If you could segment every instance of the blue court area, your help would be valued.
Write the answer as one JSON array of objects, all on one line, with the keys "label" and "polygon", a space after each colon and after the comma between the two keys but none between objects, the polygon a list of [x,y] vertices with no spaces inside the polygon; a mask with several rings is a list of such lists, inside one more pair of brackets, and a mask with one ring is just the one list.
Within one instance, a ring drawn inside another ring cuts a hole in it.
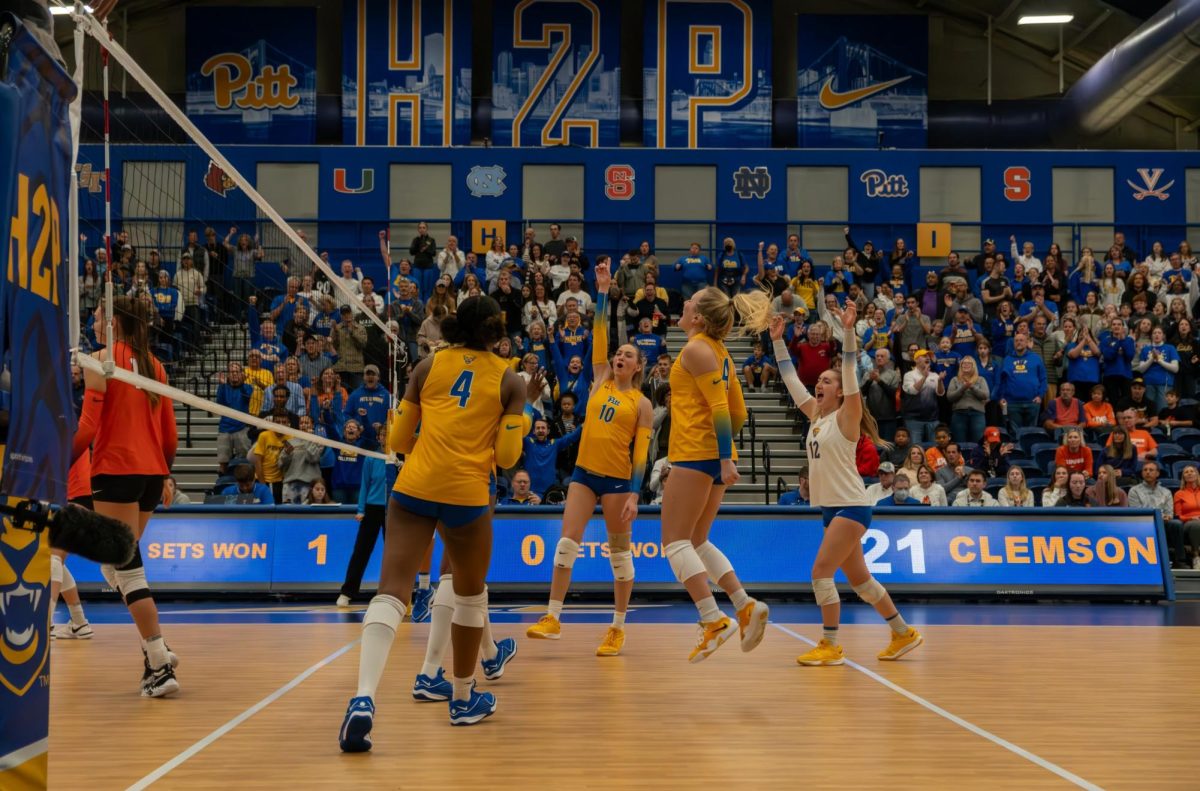
[{"label": "blue court area", "polygon": [[[1151,604],[1101,604],[1079,603],[1046,604],[998,603],[904,603],[898,603],[907,621],[914,625],[987,626],[1200,627],[1200,601]],[[366,604],[365,600],[345,609],[313,602],[176,602],[159,604],[160,620],[165,624],[279,624],[284,625],[361,623]],[[629,624],[691,624],[696,622],[696,610],[690,603],[632,602],[628,619]],[[544,612],[544,602],[496,603],[490,609],[493,624],[534,623]],[[789,624],[819,624],[819,610],[811,603],[771,603],[771,621]],[[612,610],[601,602],[566,605],[564,623],[601,624],[610,622]],[[118,602],[86,602],[87,617],[92,624],[118,624],[130,622],[127,609]],[[867,605],[843,603],[842,622],[847,625],[879,625],[879,616]],[[60,606],[55,622],[65,622],[67,612]]]}]

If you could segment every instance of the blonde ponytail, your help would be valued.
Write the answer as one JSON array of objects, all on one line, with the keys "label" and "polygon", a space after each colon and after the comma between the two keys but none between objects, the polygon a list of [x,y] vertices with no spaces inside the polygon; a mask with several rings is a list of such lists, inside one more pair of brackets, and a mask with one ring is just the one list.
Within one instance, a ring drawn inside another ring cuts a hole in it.
[{"label": "blonde ponytail", "polygon": [[715,339],[723,341],[733,331],[742,336],[757,335],[767,330],[771,317],[771,301],[765,290],[737,294],[732,299],[715,287],[707,287],[698,293],[696,299],[696,312],[704,320],[706,334]]}]

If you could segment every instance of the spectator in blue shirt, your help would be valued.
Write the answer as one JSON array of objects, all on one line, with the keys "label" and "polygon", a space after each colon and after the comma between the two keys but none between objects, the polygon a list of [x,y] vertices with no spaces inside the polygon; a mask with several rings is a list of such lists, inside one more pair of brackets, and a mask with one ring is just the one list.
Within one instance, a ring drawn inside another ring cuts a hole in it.
[{"label": "spectator in blue shirt", "polygon": [[512,490],[510,496],[499,501],[501,505],[538,505],[542,502],[540,496],[531,489],[531,475],[526,470],[517,470],[511,478]]},{"label": "spectator in blue shirt", "polygon": [[1006,410],[1012,429],[1037,426],[1043,398],[1047,390],[1047,374],[1042,359],[1036,354],[1029,351],[1029,337],[1023,333],[1013,336],[1013,354],[1005,358],[1001,367],[999,389],[999,399],[1002,409]]},{"label": "spectator in blue shirt", "polygon": [[[228,462],[234,458],[245,458],[249,452],[252,444],[249,438],[249,427],[244,423],[230,417],[222,416],[218,424],[217,457],[220,472],[225,475]],[[245,379],[244,370],[239,362],[230,362],[226,373],[217,379],[220,383],[217,390],[216,399],[217,404],[242,412],[248,413],[254,389]]]},{"label": "spectator in blue shirt", "polygon": [[651,318],[643,318],[639,322],[638,333],[628,340],[642,352],[645,358],[645,365],[648,369],[654,366],[659,356],[667,351],[666,343],[660,335],[653,333],[653,326]]},{"label": "spectator in blue shirt", "polygon": [[375,364],[368,364],[363,368],[364,384],[349,394],[346,406],[346,415],[357,420],[364,426],[370,426],[374,431],[380,426],[386,424],[387,414],[390,404],[390,393],[379,382],[380,372]]},{"label": "spectator in blue shirt", "polygon": [[556,379],[555,388],[551,395],[556,399],[570,391],[576,396],[578,407],[578,413],[586,413],[586,405],[590,392],[592,376],[592,367],[583,363],[583,354],[574,354],[564,360],[563,356],[558,345],[552,343],[551,352]]},{"label": "spectator in blue shirt", "polygon": [[557,350],[564,361],[569,361],[572,356],[578,356],[582,359],[587,359],[591,335],[589,330],[582,325],[582,318],[578,310],[577,303],[575,311],[570,311],[570,305],[575,300],[568,300],[565,306],[568,310],[555,339]]},{"label": "spectator in blue shirt", "polygon": [[[352,598],[358,594],[365,570],[385,523],[388,495],[391,484],[387,463],[381,459],[370,457],[362,460],[361,481],[357,503],[356,519],[359,523],[355,542],[337,602],[338,606],[348,606]],[[377,442],[386,443],[386,429],[377,433]]]},{"label": "spectator in blue shirt", "polygon": [[785,506],[806,506],[810,505],[809,478],[807,467],[802,467],[797,476],[797,487],[784,492],[779,498],[778,505]]},{"label": "spectator in blue shirt", "polygon": [[540,497],[544,496],[547,490],[558,483],[557,468],[558,455],[577,443],[583,426],[578,425],[564,437],[555,439],[550,436],[549,424],[547,420],[539,417],[534,422],[530,434],[525,437],[522,462],[530,477],[532,491]]},{"label": "spectator in blue shirt", "polygon": [[310,323],[310,333],[320,335],[328,340],[333,328],[338,323],[338,316],[333,298],[327,295],[315,294],[313,300],[315,308],[318,312],[314,314]]},{"label": "spectator in blue shirt", "polygon": [[731,298],[745,286],[748,272],[748,267],[745,263],[732,238],[725,238],[723,248],[717,267],[716,285]]},{"label": "spectator in blue shirt", "polygon": [[[333,497],[338,502],[344,504],[354,504],[358,502],[362,480],[363,465],[366,459],[359,453],[339,449],[334,451],[335,457],[332,474]],[[364,431],[358,420],[348,419],[341,430],[341,436],[333,437],[345,443],[368,451],[376,450],[378,445],[374,431]]]},{"label": "spectator in blue shirt", "polygon": [[229,497],[237,497],[240,504],[275,505],[275,500],[270,486],[256,481],[254,469],[249,464],[240,464],[235,468],[234,473],[236,484],[226,487],[220,494]]},{"label": "spectator in blue shirt", "polygon": [[1065,346],[1065,356],[1067,361],[1066,379],[1075,385],[1077,393],[1090,393],[1093,386],[1100,383],[1102,352],[1099,342],[1092,334],[1087,323],[1082,321],[1080,328],[1073,341]]},{"label": "spectator in blue shirt", "polygon": [[286,392],[287,396],[284,403],[288,411],[296,416],[307,414],[307,405],[303,387],[297,382],[289,381],[286,374],[286,367],[283,363],[274,367],[274,380],[273,395],[282,389]]},{"label": "spectator in blue shirt", "polygon": [[742,365],[742,370],[749,392],[755,392],[760,389],[766,389],[775,376],[777,369],[773,358],[765,354],[762,342],[755,342],[753,346],[753,353],[745,359]]},{"label": "spectator in blue shirt", "polygon": [[1143,347],[1138,361],[1133,366],[1135,370],[1141,373],[1147,388],[1146,397],[1154,406],[1154,415],[1166,406],[1165,393],[1173,387],[1175,378],[1180,366],[1180,360],[1176,347],[1165,342],[1165,330],[1160,326],[1153,329],[1151,335],[1151,343]]},{"label": "spectator in blue shirt", "polygon": [[1127,326],[1121,318],[1115,316],[1110,322],[1110,331],[1101,333],[1098,339],[1103,360],[1103,384],[1110,402],[1116,404],[1122,403],[1129,395],[1129,384],[1132,378],[1135,353],[1135,342],[1128,334]]},{"label": "spectator in blue shirt", "polygon": [[951,337],[944,335],[938,340],[938,349],[933,354],[933,363],[932,367],[935,374],[943,378],[943,381],[948,382],[957,376],[959,364],[963,355],[952,349]]},{"label": "spectator in blue shirt", "polygon": [[967,308],[960,306],[955,312],[953,323],[944,329],[943,334],[951,339],[953,351],[957,353],[962,357],[974,355],[978,342],[983,339],[982,328],[973,321]]},{"label": "spectator in blue shirt", "polygon": [[170,274],[164,270],[160,270],[157,279],[157,286],[151,289],[150,292],[158,312],[164,323],[164,330],[169,333],[173,333],[177,322],[182,320],[184,313],[183,303],[178,290],[172,287]]},{"label": "spectator in blue shirt", "polygon": [[850,285],[854,282],[854,275],[845,268],[844,260],[840,255],[833,259],[831,270],[821,280],[826,295],[833,294],[837,299],[839,306],[844,306]]},{"label": "spectator in blue shirt", "polygon": [[701,246],[697,243],[693,242],[690,246],[689,254],[680,257],[674,264],[674,270],[682,273],[681,290],[682,297],[686,301],[698,291],[708,286],[712,275],[713,267],[709,258],[701,253]]},{"label": "spectator in blue shirt", "polygon": [[273,300],[269,311],[271,319],[281,326],[285,326],[292,320],[296,305],[303,304],[311,315],[313,309],[307,298],[299,294],[300,278],[294,276],[288,278],[285,293],[278,296]]},{"label": "spectator in blue shirt", "polygon": [[252,295],[247,312],[248,331],[251,349],[259,351],[262,357],[262,363],[264,367],[273,370],[275,365],[286,359],[288,352],[283,346],[277,335],[275,322],[269,319],[262,322],[255,306],[255,299]]}]

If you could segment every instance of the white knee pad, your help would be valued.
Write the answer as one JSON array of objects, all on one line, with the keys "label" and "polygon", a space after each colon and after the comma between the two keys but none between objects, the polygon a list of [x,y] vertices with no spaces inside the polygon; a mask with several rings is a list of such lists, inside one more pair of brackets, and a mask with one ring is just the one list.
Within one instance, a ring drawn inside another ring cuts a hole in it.
[{"label": "white knee pad", "polygon": [[102,575],[110,589],[111,589],[120,593],[114,566],[110,564],[100,564],[100,570]]},{"label": "white knee pad", "polygon": [[450,574],[441,575],[432,603],[432,607],[446,607],[453,608],[455,605],[455,597],[453,585],[453,576]]},{"label": "white knee pad", "polygon": [[471,596],[455,595],[455,608],[451,623],[461,626],[475,628],[483,628],[487,621],[488,599],[486,586],[482,593]]},{"label": "white knee pad", "polygon": [[707,541],[695,548],[711,581],[716,584],[722,576],[734,570],[728,558],[711,542]]},{"label": "white knee pad", "polygon": [[50,578],[52,583],[58,583],[61,585],[64,579],[63,571],[64,569],[62,558],[55,554],[51,554],[51,565]]},{"label": "white knee pad", "polygon": [[634,577],[634,569],[632,553],[630,548],[631,540],[631,533],[610,533],[608,539],[610,564],[616,581],[632,581]]},{"label": "white knee pad", "polygon": [[854,585],[853,588],[863,601],[872,605],[876,603],[886,595],[886,590],[874,577],[870,577],[867,581],[858,585]]},{"label": "white knee pad", "polygon": [[554,566],[558,568],[571,569],[579,556],[580,544],[573,540],[564,536],[558,542],[556,549],[554,561]]},{"label": "white knee pad", "polygon": [[379,594],[372,598],[364,615],[363,624],[364,629],[371,624],[381,624],[395,632],[406,614],[406,607],[398,598],[389,595]]},{"label": "white knee pad", "polygon": [[60,590],[61,594],[72,590],[76,588],[76,582],[68,567],[63,562],[62,567],[62,584]]},{"label": "white knee pad", "polygon": [[680,540],[667,545],[663,550],[678,581],[682,583],[686,580],[706,572],[704,565],[690,540]]},{"label": "white knee pad", "polygon": [[812,585],[817,603],[820,607],[839,603],[840,597],[835,584],[833,578],[820,578],[812,580]]},{"label": "white knee pad", "polygon": [[129,569],[118,569],[114,571],[117,587],[122,595],[127,606],[141,600],[152,598],[144,567],[140,567]]}]

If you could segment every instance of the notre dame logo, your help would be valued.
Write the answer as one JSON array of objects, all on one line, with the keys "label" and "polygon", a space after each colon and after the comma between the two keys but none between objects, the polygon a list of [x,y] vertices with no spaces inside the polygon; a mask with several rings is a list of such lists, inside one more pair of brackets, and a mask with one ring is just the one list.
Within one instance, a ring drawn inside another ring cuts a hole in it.
[{"label": "notre dame logo", "polygon": [[753,169],[743,165],[733,173],[733,191],[742,199],[764,199],[771,189],[771,176],[767,167],[760,166]]},{"label": "notre dame logo", "polygon": [[24,696],[44,668],[49,654],[49,619],[43,605],[43,598],[48,597],[50,578],[49,551],[40,551],[45,534],[14,527],[10,519],[4,517],[0,534],[0,670],[0,682],[15,695]]}]

